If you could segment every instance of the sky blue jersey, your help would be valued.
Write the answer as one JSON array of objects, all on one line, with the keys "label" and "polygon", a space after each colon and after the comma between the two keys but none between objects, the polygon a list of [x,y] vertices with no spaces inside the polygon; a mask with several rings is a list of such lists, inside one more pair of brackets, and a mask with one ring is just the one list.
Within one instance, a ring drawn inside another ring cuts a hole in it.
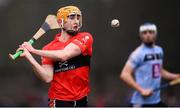
[{"label": "sky blue jersey", "polygon": [[[147,45],[142,44],[131,54],[127,62],[134,70],[134,74],[135,80],[142,88],[149,89],[153,89],[159,87],[161,82],[161,71],[163,63],[163,51],[161,47],[156,45],[151,48],[146,46]],[[146,104],[155,104],[161,101],[160,95],[160,91],[155,92],[149,97],[144,97],[137,91],[135,91],[132,97],[131,102],[133,104],[141,104],[139,105]]]}]

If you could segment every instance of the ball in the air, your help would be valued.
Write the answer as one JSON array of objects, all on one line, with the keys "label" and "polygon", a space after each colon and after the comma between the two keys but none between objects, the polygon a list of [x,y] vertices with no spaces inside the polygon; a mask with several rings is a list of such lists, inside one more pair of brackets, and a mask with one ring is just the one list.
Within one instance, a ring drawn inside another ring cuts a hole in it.
[{"label": "ball in the air", "polygon": [[119,27],[120,24],[119,20],[115,19],[114,18],[111,22],[111,27]]}]

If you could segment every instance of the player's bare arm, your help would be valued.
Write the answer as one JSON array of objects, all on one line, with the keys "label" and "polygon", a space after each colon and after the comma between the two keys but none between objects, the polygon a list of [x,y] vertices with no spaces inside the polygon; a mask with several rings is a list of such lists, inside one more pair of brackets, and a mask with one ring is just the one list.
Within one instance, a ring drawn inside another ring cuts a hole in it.
[{"label": "player's bare arm", "polygon": [[142,96],[150,96],[152,94],[152,90],[150,89],[144,89],[136,83],[133,77],[133,71],[134,71],[132,67],[127,63],[126,64],[122,71],[120,75],[120,78],[131,87],[135,89],[139,92],[140,92]]},{"label": "player's bare arm", "polygon": [[171,73],[166,70],[167,69],[162,69],[161,71],[162,77],[168,80],[173,80],[179,78],[180,78],[180,74]]},{"label": "player's bare arm", "polygon": [[37,76],[45,82],[47,83],[51,82],[51,81],[53,78],[53,66],[51,65],[40,65],[34,58],[30,53],[25,47],[21,46],[18,50],[24,50],[23,54],[20,56],[23,57],[27,58],[27,59],[31,64],[33,68],[35,71],[34,71]]},{"label": "player's bare arm", "polygon": [[31,52],[37,55],[38,55],[42,56],[47,57],[54,60],[65,61],[69,59],[77,56],[81,54],[81,49],[76,45],[72,43],[68,44],[63,50],[55,50],[51,51],[47,50],[49,51],[45,50],[39,50],[35,49],[27,42],[26,42],[22,45]]}]

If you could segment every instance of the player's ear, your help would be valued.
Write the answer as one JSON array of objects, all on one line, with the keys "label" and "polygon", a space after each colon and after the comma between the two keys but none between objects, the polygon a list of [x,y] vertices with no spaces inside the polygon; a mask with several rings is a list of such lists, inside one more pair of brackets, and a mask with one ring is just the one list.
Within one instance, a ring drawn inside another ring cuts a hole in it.
[{"label": "player's ear", "polygon": [[64,26],[64,20],[62,18],[58,20],[58,23],[62,29]]},{"label": "player's ear", "polygon": [[143,38],[142,33],[139,33],[139,37],[142,41]]}]

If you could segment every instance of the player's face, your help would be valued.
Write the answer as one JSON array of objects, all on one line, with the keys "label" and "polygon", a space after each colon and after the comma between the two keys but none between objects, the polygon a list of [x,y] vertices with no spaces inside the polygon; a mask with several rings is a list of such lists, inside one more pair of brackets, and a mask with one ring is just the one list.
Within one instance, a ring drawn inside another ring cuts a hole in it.
[{"label": "player's face", "polygon": [[79,14],[70,14],[67,19],[66,23],[64,24],[64,28],[68,33],[69,31],[71,35],[71,32],[76,34],[80,29],[81,17],[81,15]]},{"label": "player's face", "polygon": [[149,46],[153,46],[151,45],[155,44],[156,39],[156,35],[157,33],[156,32],[151,30],[146,30],[148,31],[144,31],[140,33],[141,38],[143,42]]}]

